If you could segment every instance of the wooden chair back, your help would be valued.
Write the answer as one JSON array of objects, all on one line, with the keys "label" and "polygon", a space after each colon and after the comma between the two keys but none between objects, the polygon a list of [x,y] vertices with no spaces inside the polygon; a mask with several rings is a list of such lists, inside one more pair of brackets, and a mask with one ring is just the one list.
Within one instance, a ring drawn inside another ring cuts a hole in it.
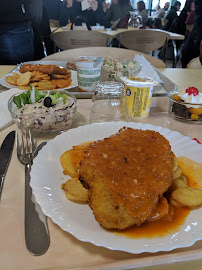
[{"label": "wooden chair back", "polygon": [[55,20],[51,19],[49,20],[50,24],[50,27],[60,27],[59,20]]},{"label": "wooden chair back", "polygon": [[154,51],[162,47],[165,43],[169,35],[168,33],[162,31],[149,29],[140,29],[142,30],[134,31],[132,30],[123,32],[117,35],[117,39],[119,40],[119,44],[122,45],[127,48],[130,49],[142,52],[147,53]]},{"label": "wooden chair back", "polygon": [[74,58],[80,56],[96,56],[105,57],[109,56],[115,59],[126,60],[133,60],[135,55],[138,54],[142,54],[154,67],[159,68],[166,68],[166,66],[164,62],[158,59],[147,54],[131,50],[118,48],[110,47],[85,47],[87,48],[83,48],[73,49],[67,50],[50,55],[42,59],[42,60],[53,61],[73,61]]},{"label": "wooden chair back", "polygon": [[90,47],[102,46],[105,47],[109,46],[110,40],[111,37],[107,34],[98,32],[98,31],[78,30],[74,30],[70,31],[66,31],[56,32],[53,35],[53,39],[57,47],[61,49],[61,50],[65,50],[77,48]]},{"label": "wooden chair back", "polygon": [[199,59],[199,57],[197,57],[193,59],[188,63],[186,68],[189,69],[201,69],[202,67],[201,63]]}]

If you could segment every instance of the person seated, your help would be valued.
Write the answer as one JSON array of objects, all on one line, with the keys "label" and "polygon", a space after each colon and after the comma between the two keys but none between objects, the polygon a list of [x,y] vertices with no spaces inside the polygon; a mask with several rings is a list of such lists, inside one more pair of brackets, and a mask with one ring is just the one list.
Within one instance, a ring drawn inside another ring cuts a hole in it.
[{"label": "person seated", "polygon": [[82,22],[86,22],[89,26],[94,26],[98,23],[103,26],[107,27],[111,27],[111,26],[107,20],[104,12],[102,8],[102,5],[100,1],[92,0],[87,1],[89,5],[89,8],[82,10],[82,2],[86,0],[64,0],[60,16],[59,21],[60,26],[64,26],[68,24],[70,19],[70,23],[75,23],[75,25],[82,25]]},{"label": "person seated", "polygon": [[[130,15],[130,11],[133,11],[133,9],[131,5],[130,4],[130,0],[118,0],[117,3],[112,4],[108,10],[107,15],[108,22],[109,21],[112,25],[112,29],[119,28],[126,28],[127,26],[127,23],[129,19]],[[124,25],[125,23],[126,27],[122,27],[123,23]]]},{"label": "person seated", "polygon": [[170,9],[165,17],[165,21],[166,23],[164,29],[164,30],[169,31],[172,25],[174,20],[178,17],[177,11],[179,11],[181,6],[181,3],[178,1],[176,1],[172,7],[171,5],[171,9]]},{"label": "person seated", "polygon": [[169,8],[170,4],[169,2],[166,2],[163,8],[160,8],[157,12],[155,17],[156,19],[160,19],[160,20],[165,17],[166,13]]},{"label": "person seated", "polygon": [[149,19],[148,14],[145,8],[145,4],[144,1],[141,1],[137,2],[137,4],[138,16],[140,17],[142,25],[144,25],[140,28],[144,29],[146,26]]}]

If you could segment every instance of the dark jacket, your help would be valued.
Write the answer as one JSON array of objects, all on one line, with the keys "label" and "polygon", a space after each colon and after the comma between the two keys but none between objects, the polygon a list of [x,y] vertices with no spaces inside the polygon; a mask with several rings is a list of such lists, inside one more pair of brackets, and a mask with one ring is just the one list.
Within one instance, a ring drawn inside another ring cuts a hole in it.
[{"label": "dark jacket", "polygon": [[[100,1],[98,1],[98,7],[96,11],[94,11],[91,9],[86,10],[82,11],[81,7],[81,3],[76,1],[73,1],[73,5],[71,8],[67,8],[67,4],[65,0],[60,14],[60,18],[59,20],[60,26],[64,26],[68,24],[68,20],[70,19],[70,23],[75,22],[75,18],[79,16],[86,18],[90,26],[94,26],[97,23],[106,27],[109,27],[109,23],[106,18],[106,16],[102,8]],[[77,20],[75,24],[78,25],[82,25],[82,20]]]},{"label": "dark jacket", "polygon": [[30,4],[32,0],[0,0],[0,24],[7,24],[18,23],[30,20]]},{"label": "dark jacket", "polygon": [[168,12],[165,18],[166,19],[168,20],[167,25],[166,23],[165,30],[168,31],[169,31],[170,27],[171,28],[173,21],[177,18],[178,14],[177,16],[177,11],[176,7],[172,6],[171,7],[171,8]]}]

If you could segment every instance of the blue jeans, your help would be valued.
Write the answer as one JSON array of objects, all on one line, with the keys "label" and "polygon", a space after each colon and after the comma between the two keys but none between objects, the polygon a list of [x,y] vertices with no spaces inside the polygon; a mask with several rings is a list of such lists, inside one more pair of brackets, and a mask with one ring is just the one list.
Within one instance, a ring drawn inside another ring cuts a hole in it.
[{"label": "blue jeans", "polygon": [[15,25],[11,24],[4,24],[0,25],[0,64],[16,64],[27,61],[32,61],[34,58],[34,42],[33,44],[34,37],[31,22],[28,21],[20,23],[16,23]]}]

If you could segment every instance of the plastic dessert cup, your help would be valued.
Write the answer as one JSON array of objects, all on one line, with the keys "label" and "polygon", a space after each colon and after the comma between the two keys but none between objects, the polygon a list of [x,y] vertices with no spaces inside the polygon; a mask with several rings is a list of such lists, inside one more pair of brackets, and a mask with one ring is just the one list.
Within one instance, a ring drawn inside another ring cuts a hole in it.
[{"label": "plastic dessert cup", "polygon": [[151,79],[147,78],[139,77],[121,77],[121,78],[125,85],[124,89],[124,93],[122,96],[122,109],[125,113],[126,118],[147,117],[149,116],[151,101],[152,98],[153,86],[157,83]]},{"label": "plastic dessert cup", "polygon": [[81,56],[74,59],[74,62],[77,68],[77,73],[78,85],[79,91],[84,92],[91,92],[95,91],[96,84],[100,81],[101,70],[102,64],[103,66],[104,59],[100,57],[90,56]]}]

